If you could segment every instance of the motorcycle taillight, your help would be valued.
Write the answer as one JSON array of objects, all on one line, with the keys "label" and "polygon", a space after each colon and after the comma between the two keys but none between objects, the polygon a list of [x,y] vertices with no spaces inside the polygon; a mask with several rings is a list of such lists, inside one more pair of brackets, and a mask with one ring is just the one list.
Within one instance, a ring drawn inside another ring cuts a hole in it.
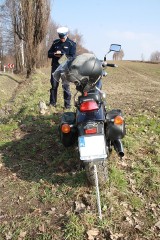
[{"label": "motorcycle taillight", "polygon": [[85,133],[88,134],[93,134],[97,133],[97,128],[91,128],[89,129],[85,129]]},{"label": "motorcycle taillight", "polygon": [[80,106],[80,111],[83,112],[87,111],[98,110],[98,104],[93,100],[90,101],[82,102]]}]

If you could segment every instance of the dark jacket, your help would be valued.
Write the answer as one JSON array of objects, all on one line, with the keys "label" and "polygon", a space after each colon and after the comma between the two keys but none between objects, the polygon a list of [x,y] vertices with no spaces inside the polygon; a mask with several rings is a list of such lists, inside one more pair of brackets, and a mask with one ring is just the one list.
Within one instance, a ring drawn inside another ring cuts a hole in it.
[{"label": "dark jacket", "polygon": [[66,41],[64,42],[63,42],[59,39],[54,40],[52,45],[48,52],[48,58],[52,58],[52,65],[57,66],[59,66],[58,59],[59,61],[59,57],[57,57],[53,54],[58,50],[59,50],[68,57],[75,57],[76,53],[76,44],[75,42],[71,40],[67,37]]}]

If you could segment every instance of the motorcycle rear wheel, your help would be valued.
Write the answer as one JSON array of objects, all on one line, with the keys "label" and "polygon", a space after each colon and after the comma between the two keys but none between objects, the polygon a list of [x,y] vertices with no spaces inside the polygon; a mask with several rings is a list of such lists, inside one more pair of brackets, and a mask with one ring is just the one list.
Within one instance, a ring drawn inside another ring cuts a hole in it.
[{"label": "motorcycle rear wheel", "polygon": [[88,180],[91,185],[95,186],[95,177],[94,170],[94,166],[95,164],[97,168],[98,180],[99,186],[103,186],[106,182],[108,178],[108,167],[107,165],[108,161],[106,160],[98,160],[100,161],[92,162],[86,162],[84,163],[85,167],[85,169],[87,177]]}]

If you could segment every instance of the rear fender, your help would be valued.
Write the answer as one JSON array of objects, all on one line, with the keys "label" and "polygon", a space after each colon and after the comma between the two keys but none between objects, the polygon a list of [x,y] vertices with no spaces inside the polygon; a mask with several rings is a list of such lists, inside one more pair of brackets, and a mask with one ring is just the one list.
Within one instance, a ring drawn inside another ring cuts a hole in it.
[{"label": "rear fender", "polygon": [[77,108],[76,117],[76,121],[77,125],[84,122],[93,121],[105,121],[105,110],[103,104],[100,104],[100,108],[98,110],[90,111],[82,112],[78,109]]}]

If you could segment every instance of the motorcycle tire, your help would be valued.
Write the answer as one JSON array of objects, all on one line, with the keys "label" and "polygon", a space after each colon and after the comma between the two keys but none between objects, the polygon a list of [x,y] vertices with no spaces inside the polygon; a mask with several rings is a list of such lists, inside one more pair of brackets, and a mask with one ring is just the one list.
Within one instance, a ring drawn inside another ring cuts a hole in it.
[{"label": "motorcycle tire", "polygon": [[96,165],[97,169],[98,178],[98,182],[100,187],[104,185],[106,182],[108,178],[108,169],[107,162],[109,161],[105,160],[98,160],[100,161],[92,162],[86,162],[84,163],[85,167],[85,171],[86,171],[87,178],[89,182],[92,186],[95,186],[95,178],[94,169],[94,165]]}]

